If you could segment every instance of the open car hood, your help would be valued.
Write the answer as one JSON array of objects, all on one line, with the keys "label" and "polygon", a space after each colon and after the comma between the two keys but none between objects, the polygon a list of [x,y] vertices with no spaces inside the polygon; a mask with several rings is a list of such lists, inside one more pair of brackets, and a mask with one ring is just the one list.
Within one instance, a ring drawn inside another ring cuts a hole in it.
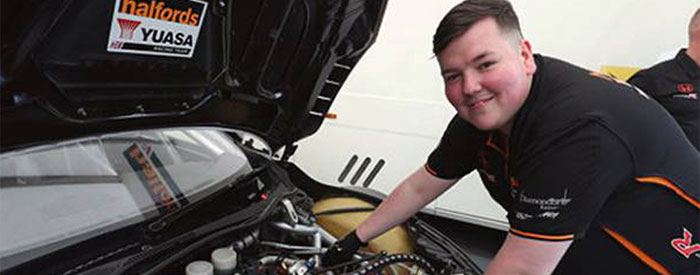
[{"label": "open car hood", "polygon": [[319,128],[333,100],[354,66],[376,38],[387,0],[301,0],[297,1],[245,0],[206,1],[200,0],[127,0],[101,1],[83,0],[19,1],[2,1],[2,31],[0,149],[5,151],[28,146],[103,133],[140,129],[189,125],[220,126],[247,130],[263,136],[274,151],[312,134]]}]

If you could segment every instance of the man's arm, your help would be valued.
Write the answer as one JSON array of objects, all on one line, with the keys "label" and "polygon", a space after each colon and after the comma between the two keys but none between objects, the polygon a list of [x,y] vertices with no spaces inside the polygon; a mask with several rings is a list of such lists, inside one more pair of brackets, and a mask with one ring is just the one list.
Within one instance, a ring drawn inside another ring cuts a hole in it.
[{"label": "man's arm", "polygon": [[486,270],[485,274],[551,274],[573,241],[569,240],[565,241],[543,241],[524,238],[509,233],[505,241],[499,251]]},{"label": "man's arm", "polygon": [[458,180],[455,179],[447,180],[436,177],[427,172],[425,168],[421,166],[418,170],[402,181],[378,207],[356,230],[356,234],[362,242],[367,242],[397,225],[401,223],[413,215],[434,199],[447,190]]}]

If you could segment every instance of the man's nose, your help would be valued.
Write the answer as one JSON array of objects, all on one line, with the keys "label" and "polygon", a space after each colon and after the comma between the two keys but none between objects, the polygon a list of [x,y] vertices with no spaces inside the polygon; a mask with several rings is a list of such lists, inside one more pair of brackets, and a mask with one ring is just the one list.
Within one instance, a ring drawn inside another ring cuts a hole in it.
[{"label": "man's nose", "polygon": [[462,93],[464,94],[471,95],[481,90],[482,89],[477,75],[473,74],[465,74],[465,77],[463,78],[462,89]]}]

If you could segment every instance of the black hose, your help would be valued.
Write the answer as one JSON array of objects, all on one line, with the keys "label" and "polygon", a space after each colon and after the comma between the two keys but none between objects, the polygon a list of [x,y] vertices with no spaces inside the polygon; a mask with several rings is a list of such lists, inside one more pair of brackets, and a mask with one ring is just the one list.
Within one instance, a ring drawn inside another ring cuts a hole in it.
[{"label": "black hose", "polygon": [[483,272],[475,262],[469,257],[465,253],[462,249],[449,238],[443,234],[438,230],[434,228],[424,221],[419,220],[414,224],[416,228],[422,231],[417,233],[426,237],[426,239],[438,245],[443,249],[449,253],[452,254],[452,258],[456,260],[462,268],[463,267],[470,268],[474,273],[478,274],[482,274]]},{"label": "black hose", "polygon": [[322,211],[312,214],[315,216],[329,215],[345,213],[366,212],[371,212],[375,210],[375,208],[373,207],[355,207],[351,208],[344,208]]}]

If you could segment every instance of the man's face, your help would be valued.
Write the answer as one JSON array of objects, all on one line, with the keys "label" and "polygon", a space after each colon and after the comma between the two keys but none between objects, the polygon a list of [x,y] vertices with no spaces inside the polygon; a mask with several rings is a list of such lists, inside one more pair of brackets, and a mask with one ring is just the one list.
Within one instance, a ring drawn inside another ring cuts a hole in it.
[{"label": "man's face", "polygon": [[516,113],[523,104],[528,95],[531,81],[536,68],[528,41],[512,38],[501,33],[494,18],[487,18],[476,22],[470,29],[450,42],[446,48],[437,55],[445,85],[445,93],[450,103],[454,106],[461,118],[466,120],[477,128],[483,130],[492,130],[497,129],[509,135],[512,122]]}]

